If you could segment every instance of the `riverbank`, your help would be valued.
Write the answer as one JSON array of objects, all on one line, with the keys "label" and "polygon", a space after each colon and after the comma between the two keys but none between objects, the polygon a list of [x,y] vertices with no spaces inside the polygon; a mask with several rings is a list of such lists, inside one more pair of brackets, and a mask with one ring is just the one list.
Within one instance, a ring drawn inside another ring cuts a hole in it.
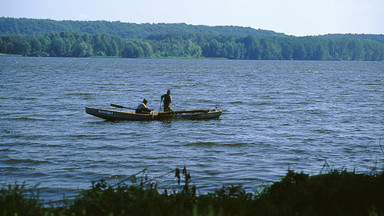
[{"label": "riverbank", "polygon": [[0,56],[6,56],[19,57],[24,57],[22,55],[14,54],[12,54],[0,53]]},{"label": "riverbank", "polygon": [[64,199],[61,206],[48,206],[39,198],[38,194],[33,188],[29,189],[19,185],[14,185],[0,190],[0,215],[145,215],[261,215],[354,215],[358,216],[367,215],[384,215],[384,172],[378,173],[360,174],[343,170],[332,170],[327,173],[313,176],[304,173],[300,173],[289,170],[281,180],[269,186],[263,186],[255,189],[253,193],[246,192],[239,186],[225,186],[205,195],[196,195],[196,189],[191,183],[190,173],[184,168],[183,170],[176,169],[175,178],[182,182],[180,188],[169,191],[163,189],[160,193],[154,182],[138,181],[137,177],[132,175],[130,184],[116,185],[111,185],[102,180],[93,183],[91,189],[81,191],[75,199],[71,200]]}]

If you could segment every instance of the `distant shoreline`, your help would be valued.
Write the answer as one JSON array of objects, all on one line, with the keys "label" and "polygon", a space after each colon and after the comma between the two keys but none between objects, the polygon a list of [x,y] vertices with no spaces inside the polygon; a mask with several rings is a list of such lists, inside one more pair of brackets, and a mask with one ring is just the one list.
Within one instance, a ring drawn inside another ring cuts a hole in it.
[{"label": "distant shoreline", "polygon": [[16,54],[12,54],[0,53],[0,56],[14,57],[24,57],[24,56]]}]

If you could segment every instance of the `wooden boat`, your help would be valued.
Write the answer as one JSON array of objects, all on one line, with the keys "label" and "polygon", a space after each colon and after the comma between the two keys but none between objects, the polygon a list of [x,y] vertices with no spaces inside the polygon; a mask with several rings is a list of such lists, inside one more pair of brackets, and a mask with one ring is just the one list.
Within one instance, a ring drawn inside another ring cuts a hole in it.
[{"label": "wooden boat", "polygon": [[85,107],[85,112],[88,114],[108,120],[113,121],[123,120],[138,121],[163,120],[183,119],[192,120],[199,120],[218,119],[222,112],[216,109],[187,110],[183,111],[163,112],[152,112],[148,114],[144,113],[137,113],[130,111],[125,111],[106,109],[102,109],[89,107]]}]

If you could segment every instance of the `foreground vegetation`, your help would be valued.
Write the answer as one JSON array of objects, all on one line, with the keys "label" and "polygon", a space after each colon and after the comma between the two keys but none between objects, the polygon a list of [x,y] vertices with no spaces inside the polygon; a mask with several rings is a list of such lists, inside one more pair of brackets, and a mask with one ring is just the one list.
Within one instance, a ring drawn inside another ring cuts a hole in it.
[{"label": "foreground vegetation", "polygon": [[191,186],[190,175],[185,168],[181,171],[176,169],[176,178],[180,181],[184,175],[184,185],[177,190],[159,192],[155,184],[147,184],[142,181],[138,184],[126,185],[111,185],[102,180],[93,183],[91,189],[84,190],[73,200],[64,200],[62,206],[45,206],[33,189],[27,189],[23,186],[9,186],[0,190],[0,215],[116,215],[189,215],[193,216],[198,215],[303,215],[339,215],[360,216],[367,215],[371,216],[384,215],[384,173],[366,174],[359,174],[342,170],[333,170],[328,173],[314,176],[290,171],[279,181],[252,193],[247,192],[239,186],[225,186],[205,195],[197,195],[195,186]]}]

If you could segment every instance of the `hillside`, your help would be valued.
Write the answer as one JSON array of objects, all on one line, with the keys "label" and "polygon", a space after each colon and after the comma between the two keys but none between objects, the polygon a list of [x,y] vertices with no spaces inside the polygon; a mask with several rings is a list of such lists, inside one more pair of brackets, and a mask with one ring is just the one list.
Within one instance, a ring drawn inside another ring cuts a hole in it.
[{"label": "hillside", "polygon": [[352,39],[361,40],[370,40],[380,42],[378,43],[384,44],[384,35],[380,34],[326,34],[328,35],[323,35],[319,37],[330,38],[340,38],[340,37]]},{"label": "hillside", "polygon": [[0,18],[0,53],[12,55],[63,57],[80,57],[103,56],[134,58],[167,58],[171,57],[184,58],[220,58],[250,60],[347,60],[384,61],[384,35],[356,34],[338,34],[302,37],[296,37],[265,30],[256,30],[251,28],[231,26],[219,26],[213,27],[182,24],[139,24],[103,21],[62,21],[31,19]]},{"label": "hillside", "polygon": [[0,35],[10,35],[14,34],[35,35],[57,32],[72,32],[92,34],[104,34],[125,39],[143,39],[151,35],[156,34],[199,34],[235,36],[255,36],[259,37],[274,36],[287,36],[284,34],[266,30],[254,29],[249,27],[229,26],[216,26],[190,25],[182,23],[176,24],[168,24],[162,23],[156,24],[144,23],[146,24],[125,23],[117,21],[113,22],[105,21],[58,21],[46,19],[8,18],[0,17]]}]

